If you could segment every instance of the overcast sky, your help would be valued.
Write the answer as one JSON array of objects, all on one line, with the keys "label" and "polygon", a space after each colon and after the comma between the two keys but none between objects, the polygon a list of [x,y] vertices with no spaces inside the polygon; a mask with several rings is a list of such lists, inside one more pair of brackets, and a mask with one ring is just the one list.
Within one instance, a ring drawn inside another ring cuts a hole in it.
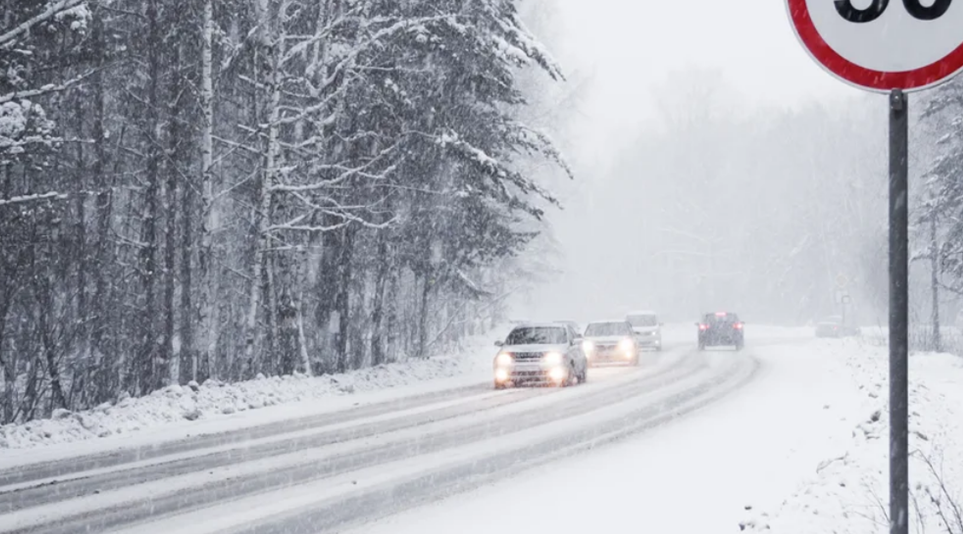
[{"label": "overcast sky", "polygon": [[658,84],[669,71],[695,66],[721,69],[726,81],[741,92],[748,102],[796,104],[807,99],[844,97],[858,92],[834,79],[813,62],[799,44],[789,24],[783,0],[742,0],[725,2],[717,0],[548,0],[558,5],[561,43],[553,43],[553,50],[568,70],[594,71],[595,78],[590,99],[582,105],[582,111],[591,118],[590,125],[610,135],[623,131],[649,115],[651,103],[647,95],[653,84]]}]

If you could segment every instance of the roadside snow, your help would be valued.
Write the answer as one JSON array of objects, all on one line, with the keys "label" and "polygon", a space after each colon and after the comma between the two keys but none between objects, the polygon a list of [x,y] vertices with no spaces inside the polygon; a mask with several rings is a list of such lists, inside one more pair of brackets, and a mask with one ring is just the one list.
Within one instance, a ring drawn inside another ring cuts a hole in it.
[{"label": "roadside snow", "polygon": [[[10,460],[9,450],[74,443],[98,438],[119,437],[162,432],[167,440],[189,434],[164,432],[178,427],[192,429],[196,433],[208,426],[199,424],[223,420],[228,423],[206,429],[217,431],[348,407],[352,404],[331,402],[336,398],[349,396],[355,400],[391,400],[354,394],[394,390],[403,396],[477,383],[487,378],[489,361],[495,348],[489,348],[494,337],[488,335],[470,341],[460,355],[417,360],[352,371],[345,374],[310,377],[303,375],[263,378],[232,384],[209,380],[199,385],[195,383],[185,386],[174,385],[140,398],[125,398],[114,404],[107,404],[82,412],[57,411],[52,418],[25,423],[0,426],[0,450],[6,450],[2,464]],[[247,417],[252,411],[264,412],[262,417]]]},{"label": "roadside snow", "polygon": [[[781,504],[748,519],[749,529],[783,533],[833,532],[851,534],[875,533],[886,530],[888,522],[888,356],[886,347],[867,346],[852,339],[841,342],[825,342],[828,349],[839,357],[859,385],[861,417],[852,424],[847,440],[815,466],[811,478]],[[910,361],[910,444],[911,532],[963,533],[963,517],[952,503],[963,504],[963,427],[960,423],[963,410],[963,359],[945,354],[914,354]]]}]

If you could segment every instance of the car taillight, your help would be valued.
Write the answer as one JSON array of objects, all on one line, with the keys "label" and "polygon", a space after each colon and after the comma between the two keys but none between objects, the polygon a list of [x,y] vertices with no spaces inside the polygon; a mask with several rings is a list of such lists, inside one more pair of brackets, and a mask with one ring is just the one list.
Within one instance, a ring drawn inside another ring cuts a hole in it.
[{"label": "car taillight", "polygon": [[704,324],[700,324],[699,327],[700,330],[707,330],[708,326],[709,325]]},{"label": "car taillight", "polygon": [[735,323],[734,326],[735,329],[741,329],[743,328],[743,324],[741,323]]}]

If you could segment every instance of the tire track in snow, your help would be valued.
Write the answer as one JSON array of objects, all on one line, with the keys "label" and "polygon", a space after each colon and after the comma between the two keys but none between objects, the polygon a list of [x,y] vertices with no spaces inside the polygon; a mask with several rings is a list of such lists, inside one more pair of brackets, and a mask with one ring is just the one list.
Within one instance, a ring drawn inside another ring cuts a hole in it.
[{"label": "tire track in snow", "polygon": [[[365,425],[355,429],[317,433],[304,439],[296,438],[260,448],[222,451],[221,456],[202,456],[169,465],[161,463],[141,472],[114,471],[96,479],[77,478],[73,487],[34,487],[32,496],[47,502],[67,501],[63,507],[38,506],[29,493],[9,494],[7,504],[11,510],[18,510],[17,505],[30,504],[27,516],[2,522],[18,531],[41,532],[90,532],[192,510],[249,495],[273,491],[408,457],[438,452],[478,440],[505,435],[599,409],[689,375],[700,366],[701,358],[692,352],[680,361],[644,376],[644,369],[625,374],[619,381],[562,398],[537,411],[530,410],[508,420],[494,418],[481,426],[467,416],[512,405],[550,393],[575,392],[580,389],[534,389],[510,390],[493,395],[486,389],[487,399],[426,411],[419,415]],[[365,446],[362,442],[347,452],[310,459],[294,458],[290,465],[254,470],[207,483],[196,483],[197,470],[209,471],[212,466],[205,463],[208,459],[223,464],[251,464],[254,459],[269,459],[274,455],[302,451],[306,448],[323,451],[333,444],[387,435],[395,431],[447,421],[465,421],[461,428],[442,430],[434,434],[419,434],[400,441]],[[132,490],[128,500],[122,488],[135,489],[138,481],[151,480],[162,483],[178,474],[194,471],[195,481],[183,488],[165,493],[161,491],[138,498]],[[85,498],[70,499],[85,491],[99,490],[99,484],[106,484],[116,491],[106,493],[121,498],[109,503],[96,504],[102,495],[94,496],[89,507],[84,507]],[[435,399],[446,397],[433,393]],[[410,408],[412,403],[400,403]],[[166,473],[165,467],[175,468]]]}]

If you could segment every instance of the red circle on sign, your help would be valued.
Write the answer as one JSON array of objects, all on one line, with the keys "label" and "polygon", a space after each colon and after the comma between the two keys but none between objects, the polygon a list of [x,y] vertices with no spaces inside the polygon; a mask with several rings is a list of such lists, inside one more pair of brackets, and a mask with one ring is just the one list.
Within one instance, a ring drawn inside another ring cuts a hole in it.
[{"label": "red circle on sign", "polygon": [[811,17],[806,0],[787,0],[789,15],[796,34],[812,57],[833,75],[849,83],[874,91],[885,92],[895,89],[909,90],[922,89],[938,84],[963,69],[963,43],[939,61],[913,70],[896,72],[877,71],[860,66],[846,59],[832,49],[819,33]]}]

